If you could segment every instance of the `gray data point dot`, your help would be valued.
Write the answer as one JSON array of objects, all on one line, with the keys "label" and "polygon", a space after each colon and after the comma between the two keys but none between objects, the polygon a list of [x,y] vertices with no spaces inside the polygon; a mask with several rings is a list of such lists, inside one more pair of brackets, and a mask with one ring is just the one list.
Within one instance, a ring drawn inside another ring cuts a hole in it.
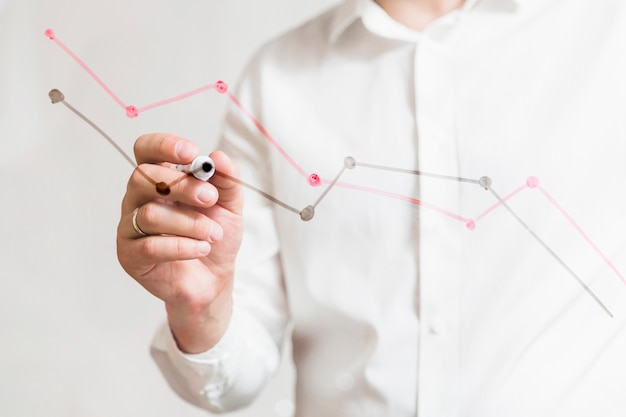
[{"label": "gray data point dot", "polygon": [[479,185],[486,190],[489,190],[491,187],[492,181],[489,177],[485,176],[479,179]]},{"label": "gray data point dot", "polygon": [[345,167],[348,169],[352,169],[356,166],[356,162],[354,158],[352,157],[346,157],[344,160]]},{"label": "gray data point dot", "polygon": [[303,221],[310,221],[314,216],[315,212],[315,208],[312,206],[307,206],[300,212],[300,216]]},{"label": "gray data point dot", "polygon": [[57,89],[52,89],[49,93],[49,97],[51,100],[53,104],[55,104],[64,101],[64,96],[62,92],[61,92]]}]

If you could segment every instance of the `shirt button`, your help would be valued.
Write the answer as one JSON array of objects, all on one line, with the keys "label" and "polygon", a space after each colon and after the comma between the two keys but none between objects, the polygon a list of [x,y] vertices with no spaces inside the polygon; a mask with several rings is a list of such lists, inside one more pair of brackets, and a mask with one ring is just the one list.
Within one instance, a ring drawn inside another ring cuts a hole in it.
[{"label": "shirt button", "polygon": [[431,335],[444,335],[446,332],[446,326],[447,328],[445,321],[442,319],[433,319],[430,323],[428,329]]}]

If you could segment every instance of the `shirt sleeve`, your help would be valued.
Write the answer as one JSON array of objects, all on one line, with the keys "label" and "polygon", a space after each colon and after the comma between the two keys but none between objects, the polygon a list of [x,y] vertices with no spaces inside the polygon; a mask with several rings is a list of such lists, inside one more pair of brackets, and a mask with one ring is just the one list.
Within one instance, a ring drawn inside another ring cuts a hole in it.
[{"label": "shirt sleeve", "polygon": [[164,324],[156,334],[151,347],[151,354],[172,389],[185,400],[199,407],[215,413],[219,413],[236,409],[248,404],[254,399],[265,382],[275,371],[279,362],[279,352],[274,342],[263,328],[246,314],[235,309],[225,335],[214,347],[205,352],[196,354],[186,354],[179,349],[168,325]]}]

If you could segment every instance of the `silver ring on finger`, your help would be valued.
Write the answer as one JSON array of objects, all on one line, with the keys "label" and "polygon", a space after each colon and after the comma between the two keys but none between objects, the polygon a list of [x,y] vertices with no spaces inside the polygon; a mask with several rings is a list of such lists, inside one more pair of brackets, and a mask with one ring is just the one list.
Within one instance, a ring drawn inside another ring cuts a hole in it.
[{"label": "silver ring on finger", "polygon": [[144,237],[148,235],[148,234],[144,232],[138,224],[137,219],[137,218],[139,207],[138,207],[133,210],[132,215],[132,224],[133,228],[135,231],[139,236],[140,237]]}]

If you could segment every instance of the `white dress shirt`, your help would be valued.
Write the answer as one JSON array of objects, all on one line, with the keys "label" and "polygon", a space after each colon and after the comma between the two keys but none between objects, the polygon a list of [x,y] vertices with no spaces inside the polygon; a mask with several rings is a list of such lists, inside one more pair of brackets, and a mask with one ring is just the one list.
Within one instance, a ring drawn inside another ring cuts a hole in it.
[{"label": "white dress shirt", "polygon": [[[319,203],[310,222],[253,192],[246,193],[246,232],[237,269],[234,316],[224,339],[210,351],[194,356],[179,352],[166,327],[154,338],[153,355],[173,388],[191,402],[214,412],[234,409],[250,402],[277,369],[283,337],[291,334],[297,375],[296,415],[300,417],[574,417],[626,416],[626,287],[623,276],[626,269],[626,2],[615,0],[471,0],[418,33],[399,25],[371,0],[350,0],[266,45],[251,62],[235,94],[280,146],[280,150],[234,105],[227,116],[223,148],[239,161],[244,181],[299,209],[314,204],[329,183],[310,187],[306,177],[314,172],[327,181],[336,177],[350,156],[358,165],[342,173],[340,181]],[[422,171],[424,175],[367,168],[359,163]]]}]

